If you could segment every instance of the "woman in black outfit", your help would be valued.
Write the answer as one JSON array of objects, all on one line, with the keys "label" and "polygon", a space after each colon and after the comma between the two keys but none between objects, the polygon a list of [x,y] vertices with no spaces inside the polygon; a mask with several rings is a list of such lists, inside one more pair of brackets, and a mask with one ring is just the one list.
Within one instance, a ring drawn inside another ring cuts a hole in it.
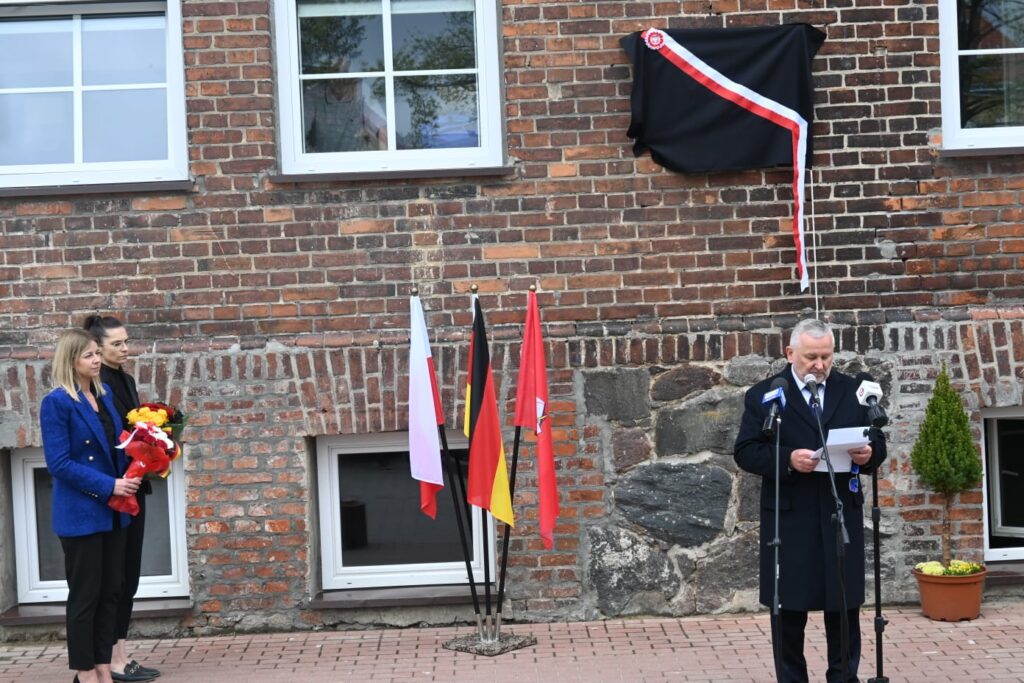
[{"label": "woman in black outfit", "polygon": [[[152,680],[161,674],[158,670],[143,666],[127,656],[126,640],[135,594],[138,588],[141,571],[146,506],[146,496],[153,491],[149,481],[144,480],[136,496],[139,506],[139,512],[128,529],[126,538],[124,584],[118,609],[116,624],[116,642],[114,646],[111,667],[113,680],[122,683],[139,683]],[[135,379],[122,368],[129,355],[127,331],[120,320],[111,316],[89,315],[83,327],[99,340],[102,363],[101,374],[102,382],[110,388],[115,407],[122,421],[127,425],[126,416],[132,410],[140,406]]]}]

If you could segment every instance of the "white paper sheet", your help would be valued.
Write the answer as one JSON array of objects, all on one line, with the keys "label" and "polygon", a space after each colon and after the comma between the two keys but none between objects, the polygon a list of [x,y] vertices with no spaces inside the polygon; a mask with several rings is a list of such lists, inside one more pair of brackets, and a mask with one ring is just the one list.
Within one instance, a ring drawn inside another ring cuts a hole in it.
[{"label": "white paper sheet", "polygon": [[[840,428],[829,430],[827,441],[829,455],[834,471],[839,472],[847,472],[851,470],[852,460],[847,451],[854,449],[858,449],[868,444],[869,440],[867,436],[868,427],[853,427],[851,428]],[[819,449],[814,455],[818,462],[814,472],[828,472],[827,464],[821,458],[823,449]]]}]

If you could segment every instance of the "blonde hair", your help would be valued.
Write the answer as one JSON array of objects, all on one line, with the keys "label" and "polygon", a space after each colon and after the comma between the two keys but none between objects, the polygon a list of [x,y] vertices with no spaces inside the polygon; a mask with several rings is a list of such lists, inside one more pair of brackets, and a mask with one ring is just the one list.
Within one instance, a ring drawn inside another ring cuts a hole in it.
[{"label": "blonde hair", "polygon": [[[90,343],[98,343],[96,339],[87,331],[79,329],[72,329],[63,333],[57,343],[54,356],[52,369],[54,385],[65,390],[73,400],[78,401],[79,382],[76,373],[76,363],[78,359]],[[92,380],[93,390],[100,397],[106,393],[98,376]]]}]

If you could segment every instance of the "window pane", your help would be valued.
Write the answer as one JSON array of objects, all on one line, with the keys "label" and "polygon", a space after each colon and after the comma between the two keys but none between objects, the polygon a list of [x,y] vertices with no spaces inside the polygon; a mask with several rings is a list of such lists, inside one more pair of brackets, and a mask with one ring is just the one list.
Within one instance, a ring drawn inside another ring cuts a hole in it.
[{"label": "window pane", "polygon": [[0,21],[0,88],[71,86],[73,81],[72,68],[72,21],[67,19],[32,21]]},{"label": "window pane", "polygon": [[[409,476],[408,452],[388,452],[339,456],[339,480],[341,500],[342,554],[344,567],[353,567],[450,562],[460,562],[463,558],[449,491],[445,489],[438,494],[437,518],[432,520],[421,512],[419,506],[419,484]],[[445,486],[450,486],[446,475]]]},{"label": "window pane", "polygon": [[1014,419],[999,419],[998,424],[998,477],[1000,513],[1000,521],[1004,527],[1017,527],[1024,530],[1024,458],[1019,457],[1024,431],[1024,420]]},{"label": "window pane", "polygon": [[476,75],[452,75],[447,76],[413,77],[396,78],[396,130],[399,149],[429,149],[478,147],[479,142]]},{"label": "window pane", "polygon": [[[146,497],[146,513],[141,576],[166,576],[172,574],[170,527],[168,500],[168,479],[156,479],[151,481],[153,492]],[[181,472],[169,476],[182,476]]]},{"label": "window pane", "polygon": [[1024,55],[1016,54],[960,57],[961,125],[965,128],[986,128],[1024,125]]},{"label": "window pane", "polygon": [[958,40],[960,49],[983,49],[1016,48],[1024,46],[1024,0],[958,0]]},{"label": "window pane", "polygon": [[380,150],[387,149],[387,128],[384,97],[384,80],[380,78],[362,78],[307,81],[302,84],[305,152],[339,152]]},{"label": "window pane", "polygon": [[39,557],[39,578],[43,581],[65,581],[64,554],[58,538],[52,531],[52,480],[48,471],[43,467],[33,469],[33,483],[34,487],[38,553]]},{"label": "window pane", "polygon": [[69,163],[74,161],[73,118],[73,102],[71,93],[0,94],[0,165]]},{"label": "window pane", "polygon": [[141,89],[139,90],[89,91],[83,93],[84,156],[85,162],[116,161],[158,160],[167,158],[167,130],[166,91],[162,89]]},{"label": "window pane", "polygon": [[138,83],[162,83],[166,82],[165,51],[165,18],[161,16],[136,16],[132,17],[110,17],[82,18],[83,83],[87,85],[127,84]]},{"label": "window pane", "polygon": [[459,69],[475,67],[474,16],[472,12],[431,12],[427,13],[394,14],[392,18],[392,31],[395,69],[399,71],[437,69]]},{"label": "window pane", "polygon": [[300,19],[301,63],[302,74],[323,74],[374,71],[383,71],[383,25],[381,16],[365,16],[315,17]]}]

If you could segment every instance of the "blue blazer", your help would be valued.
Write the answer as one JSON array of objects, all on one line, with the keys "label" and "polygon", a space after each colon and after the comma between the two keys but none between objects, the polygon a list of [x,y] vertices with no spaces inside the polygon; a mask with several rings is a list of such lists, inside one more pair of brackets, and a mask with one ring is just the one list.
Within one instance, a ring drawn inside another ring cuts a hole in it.
[{"label": "blue blazer", "polygon": [[[42,400],[40,411],[41,432],[46,463],[53,480],[52,511],[52,529],[58,537],[75,537],[113,530],[115,514],[120,514],[121,528],[129,525],[131,516],[116,512],[106,505],[114,489],[115,479],[123,474],[127,467],[127,460],[122,449],[112,451],[100,420],[81,391],[76,402],[62,387],[48,393]],[[116,434],[120,434],[122,427],[121,419],[115,410],[108,387],[107,393],[100,398],[114,422]]]}]

